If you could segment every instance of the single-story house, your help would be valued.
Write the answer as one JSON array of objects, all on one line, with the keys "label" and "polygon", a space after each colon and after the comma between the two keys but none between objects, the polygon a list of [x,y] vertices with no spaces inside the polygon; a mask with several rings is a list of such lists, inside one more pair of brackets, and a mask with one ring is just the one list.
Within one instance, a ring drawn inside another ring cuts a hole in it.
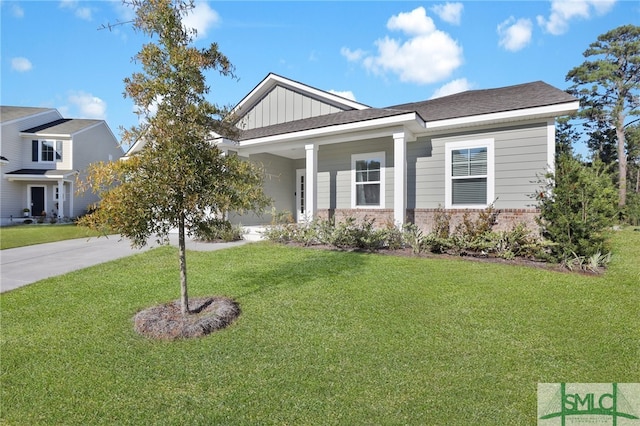
[{"label": "single-story house", "polygon": [[[313,218],[374,218],[376,224],[413,222],[425,230],[430,230],[435,212],[445,208],[456,221],[466,212],[476,212],[492,205],[499,211],[497,227],[509,227],[515,222],[523,222],[534,227],[537,210],[531,195],[539,188],[538,179],[553,167],[555,152],[555,118],[576,112],[579,106],[578,100],[565,92],[541,81],[500,88],[469,91],[434,99],[380,108],[371,107],[275,74],[270,74],[234,107],[239,133],[237,140],[219,139],[219,146],[228,153],[262,164],[266,172],[264,187],[276,210],[293,212],[297,221],[307,221]],[[270,222],[270,215],[231,215],[232,222],[248,225],[262,225]]]},{"label": "single-story house", "polygon": [[95,194],[87,193],[81,195],[76,193],[76,178],[81,177],[91,162],[118,160],[123,153],[119,143],[104,120],[63,118],[56,109],[31,107],[0,106],[0,141],[1,151],[0,170],[2,174],[0,181],[0,217],[2,225],[18,222],[32,217],[53,216],[61,218],[72,218],[83,214],[89,206],[97,201]]}]

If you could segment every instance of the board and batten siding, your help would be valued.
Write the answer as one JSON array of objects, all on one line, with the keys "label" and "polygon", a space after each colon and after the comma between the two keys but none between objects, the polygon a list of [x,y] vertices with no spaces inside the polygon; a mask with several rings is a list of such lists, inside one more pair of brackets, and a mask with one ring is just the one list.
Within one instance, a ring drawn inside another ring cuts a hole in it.
[{"label": "board and batten siding", "polygon": [[445,144],[449,142],[470,141],[482,139],[494,139],[495,155],[495,192],[496,200],[495,207],[499,209],[515,209],[532,208],[535,202],[528,196],[534,193],[539,186],[537,179],[547,171],[547,123],[535,123],[530,125],[500,129],[492,131],[457,134],[444,137],[420,138],[415,142],[408,144],[408,208],[432,209],[445,206]]},{"label": "board and batten siding", "polygon": [[318,100],[309,97],[282,86],[276,86],[252,108],[247,112],[239,122],[238,127],[243,130],[248,130],[323,115],[339,112],[342,110],[334,106]]}]

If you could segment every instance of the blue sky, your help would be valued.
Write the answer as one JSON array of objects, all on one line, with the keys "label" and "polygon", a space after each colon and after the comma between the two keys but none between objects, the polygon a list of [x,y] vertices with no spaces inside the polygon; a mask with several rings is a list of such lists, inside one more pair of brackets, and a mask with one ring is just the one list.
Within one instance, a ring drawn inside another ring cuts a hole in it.
[{"label": "blue sky", "polygon": [[[541,80],[563,89],[569,87],[564,78],[569,70],[583,62],[582,52],[600,35],[623,24],[640,25],[640,2],[613,0],[554,0],[550,1],[470,1],[460,2],[350,1],[301,2],[243,1],[198,2],[196,10],[184,23],[199,30],[196,44],[203,47],[214,41],[235,66],[239,81],[210,74],[211,102],[234,106],[270,72],[328,91],[333,91],[371,106],[380,107],[422,100],[462,90],[490,88]],[[119,1],[2,1],[0,5],[1,21],[1,85],[0,102],[4,105],[56,107],[67,118],[104,118],[119,139],[119,126],[129,127],[137,122],[132,100],[123,98],[123,79],[140,69],[131,59],[147,40],[128,25],[99,30],[103,25],[131,20],[132,12]]]}]

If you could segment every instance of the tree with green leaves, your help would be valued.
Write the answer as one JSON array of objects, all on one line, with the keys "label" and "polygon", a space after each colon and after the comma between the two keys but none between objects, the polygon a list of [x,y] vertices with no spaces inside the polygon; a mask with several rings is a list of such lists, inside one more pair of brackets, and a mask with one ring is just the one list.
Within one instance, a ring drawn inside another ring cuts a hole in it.
[{"label": "tree with green leaves", "polygon": [[192,46],[194,31],[183,26],[182,19],[193,7],[193,1],[177,0],[134,0],[125,2],[136,9],[134,28],[152,38],[153,42],[144,45],[134,59],[144,68],[125,80],[125,95],[134,100],[141,118],[140,123],[123,133],[123,144],[144,146],[125,161],[95,164],[90,167],[85,187],[101,197],[97,210],[82,219],[82,223],[95,228],[107,227],[130,239],[133,246],[142,247],[153,237],[165,242],[171,229],[178,229],[181,299],[181,310],[184,315],[189,314],[185,237],[204,225],[213,216],[220,218],[228,211],[261,210],[269,202],[262,189],[263,172],[254,165],[235,156],[224,155],[214,142],[216,135],[233,133],[234,129],[226,118],[226,111],[210,103],[205,97],[210,93],[203,73],[211,69],[225,76],[233,76],[234,69],[227,57],[220,53],[215,43],[202,50]]},{"label": "tree with green leaves", "polygon": [[554,243],[552,247],[552,255],[557,260],[565,260],[574,256],[588,256],[605,252],[606,231],[613,223],[616,213],[616,191],[607,166],[597,158],[591,165],[586,165],[570,154],[562,154],[557,159],[554,173],[547,174],[540,190],[536,195],[541,213],[537,220],[542,230],[543,236]]},{"label": "tree with green leaves", "polygon": [[580,115],[588,120],[592,126],[601,133],[597,137],[606,138],[608,129],[615,130],[618,170],[618,205],[623,208],[626,204],[627,184],[627,159],[625,128],[630,117],[640,114],[640,27],[633,25],[624,25],[599,36],[596,42],[592,43],[584,53],[585,58],[591,58],[568,72],[566,79],[574,84],[568,90],[581,99]]}]

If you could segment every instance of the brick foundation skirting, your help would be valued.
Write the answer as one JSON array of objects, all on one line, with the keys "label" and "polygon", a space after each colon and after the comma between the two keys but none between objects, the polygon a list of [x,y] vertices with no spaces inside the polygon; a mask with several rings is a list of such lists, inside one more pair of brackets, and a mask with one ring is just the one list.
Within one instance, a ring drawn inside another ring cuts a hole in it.
[{"label": "brick foundation skirting", "polygon": [[[347,218],[352,217],[359,221],[374,219],[374,226],[383,227],[394,221],[393,209],[324,209],[317,212],[317,216],[321,219],[335,218],[337,222],[343,221]],[[493,229],[497,231],[508,230],[522,222],[530,231],[539,232],[539,227],[535,220],[541,212],[537,209],[495,209],[496,221]],[[431,232],[434,224],[434,218],[442,209],[407,209],[406,222],[415,224],[425,233]],[[451,216],[450,223],[450,231],[454,230],[462,221],[465,213],[469,214],[471,220],[475,220],[483,210],[450,209],[444,211]]]}]

